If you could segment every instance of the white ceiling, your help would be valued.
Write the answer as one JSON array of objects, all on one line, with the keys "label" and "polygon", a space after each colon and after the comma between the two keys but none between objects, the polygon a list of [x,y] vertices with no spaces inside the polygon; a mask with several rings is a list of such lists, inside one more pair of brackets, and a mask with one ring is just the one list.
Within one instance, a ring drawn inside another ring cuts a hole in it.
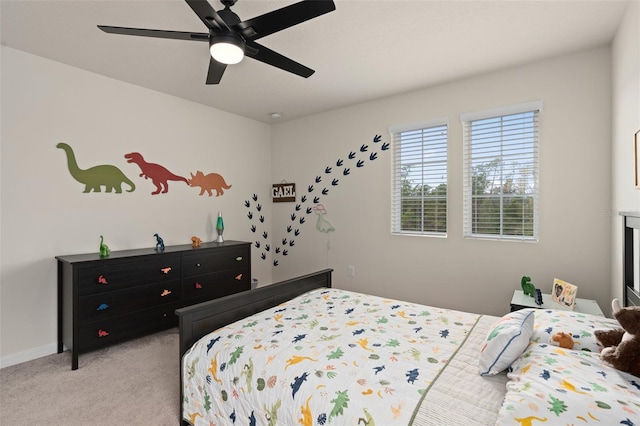
[{"label": "white ceiling", "polygon": [[[260,43],[315,70],[315,74],[305,79],[248,58],[236,65],[228,66],[220,85],[205,86],[208,63],[207,43],[105,34],[96,28],[97,24],[117,26],[200,32],[207,29],[183,0],[0,0],[1,41],[4,45],[123,81],[186,99],[267,123],[274,122],[270,113],[281,112],[283,121],[397,94],[477,74],[611,43],[626,8],[628,0],[345,0],[335,0],[335,11],[261,39]],[[292,0],[239,0],[232,10],[245,20],[296,2]],[[209,0],[216,10],[223,8],[218,0]]]}]

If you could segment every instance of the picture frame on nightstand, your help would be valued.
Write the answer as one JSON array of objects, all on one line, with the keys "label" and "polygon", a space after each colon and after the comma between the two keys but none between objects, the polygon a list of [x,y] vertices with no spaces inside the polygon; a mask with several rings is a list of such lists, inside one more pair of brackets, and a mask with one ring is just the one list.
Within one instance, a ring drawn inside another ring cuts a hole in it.
[{"label": "picture frame on nightstand", "polygon": [[568,309],[574,310],[575,303],[577,292],[578,287],[560,279],[555,278],[553,282],[552,290],[551,295],[554,302],[559,304]]}]

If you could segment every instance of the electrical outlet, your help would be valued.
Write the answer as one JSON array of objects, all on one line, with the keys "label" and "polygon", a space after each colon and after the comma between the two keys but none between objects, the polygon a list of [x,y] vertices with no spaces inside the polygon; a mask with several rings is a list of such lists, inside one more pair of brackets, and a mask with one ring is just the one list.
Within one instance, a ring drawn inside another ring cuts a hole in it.
[{"label": "electrical outlet", "polygon": [[348,266],[348,276],[350,277],[354,277],[355,275],[355,267],[353,266]]}]

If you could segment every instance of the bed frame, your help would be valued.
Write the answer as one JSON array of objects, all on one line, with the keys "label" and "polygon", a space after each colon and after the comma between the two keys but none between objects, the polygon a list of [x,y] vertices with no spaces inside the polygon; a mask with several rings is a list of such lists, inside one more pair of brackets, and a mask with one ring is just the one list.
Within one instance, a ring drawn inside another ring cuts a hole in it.
[{"label": "bed frame", "polygon": [[256,313],[270,308],[316,288],[332,286],[332,269],[327,269],[259,288],[245,291],[191,306],[178,309],[175,312],[179,319],[180,385],[180,404],[181,422],[183,418],[182,411],[182,356],[196,341],[210,332]]},{"label": "bed frame", "polygon": [[624,306],[640,306],[640,292],[634,288],[634,272],[639,254],[634,252],[634,230],[640,230],[640,212],[621,212],[620,215],[623,216],[623,292]]}]

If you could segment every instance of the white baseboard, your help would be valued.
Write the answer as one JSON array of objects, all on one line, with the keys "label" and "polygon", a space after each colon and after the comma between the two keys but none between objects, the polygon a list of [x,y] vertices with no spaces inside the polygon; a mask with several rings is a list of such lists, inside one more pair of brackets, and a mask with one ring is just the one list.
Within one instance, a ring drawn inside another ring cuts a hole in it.
[{"label": "white baseboard", "polygon": [[0,357],[0,369],[25,362],[30,361],[42,357],[57,353],[57,343],[53,343],[46,345],[42,346],[6,356]]}]

